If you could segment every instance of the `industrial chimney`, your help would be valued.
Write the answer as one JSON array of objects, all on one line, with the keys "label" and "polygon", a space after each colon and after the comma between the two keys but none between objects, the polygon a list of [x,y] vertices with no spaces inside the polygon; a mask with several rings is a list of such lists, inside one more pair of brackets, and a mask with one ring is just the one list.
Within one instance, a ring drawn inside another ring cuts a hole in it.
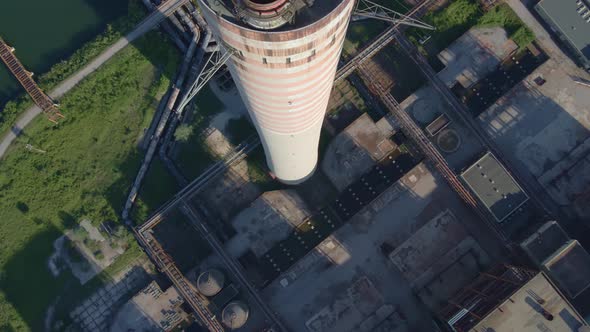
[{"label": "industrial chimney", "polygon": [[198,0],[204,16],[212,29],[216,39],[235,51],[228,64],[229,69],[261,139],[266,155],[269,168],[278,179],[287,184],[295,184],[305,181],[314,173],[318,159],[318,146],[321,129],[349,21],[355,0]]}]

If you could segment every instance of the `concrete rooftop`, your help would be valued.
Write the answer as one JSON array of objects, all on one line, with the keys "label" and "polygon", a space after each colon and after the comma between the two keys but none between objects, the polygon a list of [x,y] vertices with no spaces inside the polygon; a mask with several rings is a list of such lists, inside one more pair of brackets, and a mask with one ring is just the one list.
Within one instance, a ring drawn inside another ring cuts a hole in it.
[{"label": "concrete rooftop", "polygon": [[586,250],[575,240],[569,240],[542,264],[549,274],[570,297],[574,298],[578,296],[590,286],[590,256]]},{"label": "concrete rooftop", "polygon": [[521,243],[521,246],[530,258],[539,266],[555,252],[570,240],[570,238],[556,221],[550,221],[541,226],[537,231]]},{"label": "concrete rooftop", "polygon": [[[583,319],[567,301],[563,297],[544,274],[540,273],[518,290],[489,314],[470,330],[471,332],[490,331],[509,331],[528,332],[551,331],[565,331],[577,332],[579,327],[586,325]],[[552,316],[551,320],[544,317],[541,313],[542,308],[548,311]],[[544,301],[541,305],[537,299],[541,299]]]},{"label": "concrete rooftop", "polygon": [[[571,213],[583,218],[590,218],[590,207],[587,203],[590,193],[588,189],[590,185],[590,89],[575,83],[571,77],[581,77],[589,80],[589,75],[568,61],[562,61],[558,58],[551,58],[484,112],[478,116],[483,129],[494,140],[504,156],[529,181],[537,181],[556,202]],[[533,81],[536,77],[541,77],[547,82],[540,87]]]},{"label": "concrete rooftop", "polygon": [[[552,20],[552,24],[558,28],[566,36],[570,43],[582,53],[590,61],[590,1],[584,0],[577,1],[575,0],[541,0],[536,7],[538,11],[543,13]],[[580,9],[584,6],[586,10]]]},{"label": "concrete rooftop", "polygon": [[490,28],[472,28],[456,40],[447,48],[439,53],[438,57],[446,67],[438,73],[438,76],[447,86],[452,87],[458,81],[462,86],[467,88],[481,79],[488,73],[494,70],[500,62],[518,48],[516,44],[508,38],[504,29],[500,27],[494,27]]},{"label": "concrete rooftop", "polygon": [[467,183],[470,188],[490,211],[494,216],[498,222],[502,222],[512,213],[528,200],[528,196],[523,191],[511,175],[489,151],[465,171],[461,175],[462,179]]},{"label": "concrete rooftop", "polygon": [[111,332],[125,332],[133,330],[140,331],[149,331],[170,330],[181,322],[188,319],[188,314],[183,311],[180,306],[185,302],[174,287],[169,287],[166,291],[162,291],[156,282],[152,281],[148,286],[143,289],[121,308],[114,318],[111,327]]},{"label": "concrete rooftop", "polygon": [[[418,229],[441,214],[452,213],[460,221],[474,220],[474,218],[447,185],[424,165],[420,164],[333,234],[263,290],[262,295],[280,315],[288,327],[294,331],[381,331],[432,331],[429,311],[417,300],[405,275],[388,260],[387,248],[396,248],[406,241]],[[480,227],[465,227],[465,234],[470,234],[486,249],[495,246],[496,242]],[[437,234],[428,231],[424,239],[429,252],[446,251],[448,246],[438,247]],[[417,264],[423,270],[431,261],[427,257],[424,265]]]},{"label": "concrete rooftop", "polygon": [[282,240],[307,218],[311,215],[311,213],[299,195],[293,190],[277,190],[264,193],[258,198],[247,208],[243,210],[233,219],[231,223],[237,234],[226,243],[226,248],[233,256],[238,257],[242,256],[250,248],[258,258],[270,249],[273,245]]},{"label": "concrete rooftop", "polygon": [[394,150],[396,146],[389,138],[390,133],[387,129],[383,129],[374,122],[367,113],[364,113],[340,133],[331,141],[322,161],[321,168],[338,190],[342,190],[352,183],[365,173],[379,161]]}]

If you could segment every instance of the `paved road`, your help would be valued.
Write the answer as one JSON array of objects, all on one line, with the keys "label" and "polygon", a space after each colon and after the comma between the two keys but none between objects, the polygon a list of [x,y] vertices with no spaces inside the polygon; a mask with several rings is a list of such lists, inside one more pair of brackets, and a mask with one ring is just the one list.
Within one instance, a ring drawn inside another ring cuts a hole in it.
[{"label": "paved road", "polygon": [[[110,59],[116,54],[132,42],[153,28],[171,14],[188,0],[169,0],[162,4],[157,11],[153,12],[137,25],[137,27],[125,36],[117,41],[101,54],[87,65],[61,83],[48,94],[52,99],[57,100]],[[35,117],[41,113],[41,109],[35,105],[27,110],[17,121],[12,127],[10,132],[5,135],[0,142],[0,159],[4,156],[10,145],[22,131]]]}]

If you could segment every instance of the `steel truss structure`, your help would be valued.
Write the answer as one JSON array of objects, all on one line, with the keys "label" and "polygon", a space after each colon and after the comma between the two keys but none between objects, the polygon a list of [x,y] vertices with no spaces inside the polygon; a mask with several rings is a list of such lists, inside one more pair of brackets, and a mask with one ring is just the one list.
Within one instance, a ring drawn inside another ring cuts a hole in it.
[{"label": "steel truss structure", "polygon": [[178,105],[176,112],[181,114],[183,110],[199,92],[231,57],[236,53],[234,49],[226,45],[219,45],[211,54],[197,77],[190,88],[188,93]]},{"label": "steel truss structure", "polygon": [[403,14],[386,7],[373,2],[369,0],[359,0],[356,5],[353,15],[355,16],[378,19],[398,25],[400,24],[430,30],[435,30],[433,26],[419,20]]}]

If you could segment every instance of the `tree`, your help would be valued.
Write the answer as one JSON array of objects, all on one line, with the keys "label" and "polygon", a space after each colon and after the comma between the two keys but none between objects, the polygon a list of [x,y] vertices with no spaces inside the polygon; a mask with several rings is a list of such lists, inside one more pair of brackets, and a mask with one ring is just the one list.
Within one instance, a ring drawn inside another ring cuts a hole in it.
[{"label": "tree", "polygon": [[176,141],[185,142],[190,138],[193,133],[194,128],[190,125],[183,124],[178,127],[174,133],[174,136]]}]

